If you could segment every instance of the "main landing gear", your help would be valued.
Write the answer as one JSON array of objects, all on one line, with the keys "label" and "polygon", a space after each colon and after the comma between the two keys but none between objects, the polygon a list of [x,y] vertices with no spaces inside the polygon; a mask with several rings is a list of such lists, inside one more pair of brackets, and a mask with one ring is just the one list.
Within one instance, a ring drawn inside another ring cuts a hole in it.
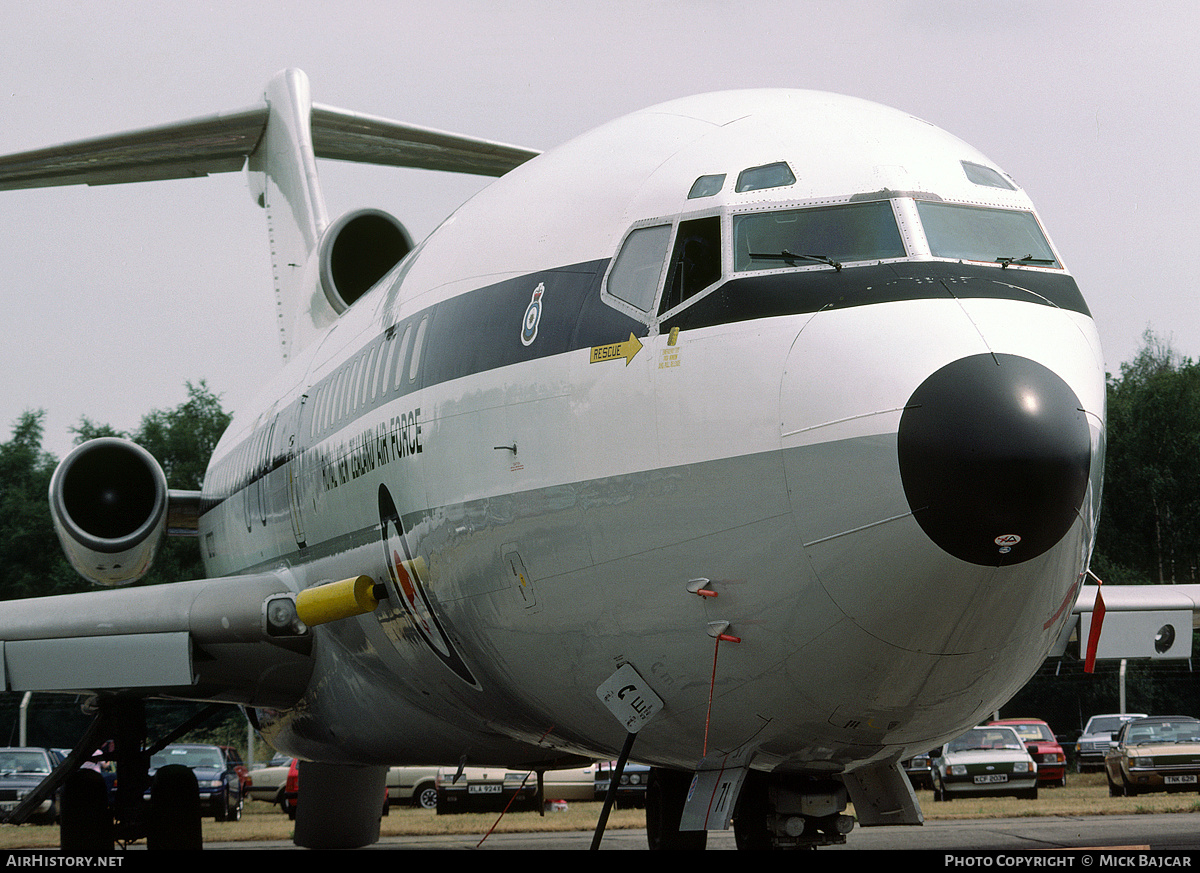
[{"label": "main landing gear", "polygon": [[[195,775],[189,768],[177,764],[160,768],[150,780],[149,771],[151,755],[220,711],[223,705],[210,706],[172,731],[168,736],[147,747],[144,703],[139,699],[109,697],[96,699],[96,720],[79,745],[61,766],[69,770],[63,782],[60,845],[63,851],[83,855],[110,854],[115,846],[145,838],[149,849],[202,849],[199,790]],[[112,738],[117,777],[114,789],[111,793],[103,776],[97,771],[79,767],[97,749],[97,738]]]}]

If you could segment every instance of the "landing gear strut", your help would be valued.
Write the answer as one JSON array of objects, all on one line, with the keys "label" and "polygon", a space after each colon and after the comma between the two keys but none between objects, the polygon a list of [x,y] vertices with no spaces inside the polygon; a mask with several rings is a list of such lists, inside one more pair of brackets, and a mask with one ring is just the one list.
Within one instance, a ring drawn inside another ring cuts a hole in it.
[{"label": "landing gear strut", "polygon": [[[192,770],[180,766],[160,768],[152,783],[148,772],[152,755],[222,709],[221,705],[210,706],[151,746],[147,746],[144,702],[135,698],[104,697],[96,700],[96,723],[63,765],[73,770],[64,778],[60,841],[62,850],[82,854],[111,854],[115,843],[126,843],[145,838],[150,849],[202,849],[198,784]],[[96,737],[112,737],[117,775],[115,795],[110,798],[104,778],[98,771],[78,768],[97,749]]]},{"label": "landing gear strut", "polygon": [[806,849],[843,843],[854,824],[853,818],[844,814],[848,795],[843,784],[837,781],[795,776],[777,776],[752,770],[747,776],[741,790],[734,816],[735,839],[739,849]]}]

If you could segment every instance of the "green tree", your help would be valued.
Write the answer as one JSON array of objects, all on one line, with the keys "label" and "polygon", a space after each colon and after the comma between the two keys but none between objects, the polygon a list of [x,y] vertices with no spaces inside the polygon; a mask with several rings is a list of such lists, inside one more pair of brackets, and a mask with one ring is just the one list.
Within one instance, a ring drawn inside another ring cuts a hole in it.
[{"label": "green tree", "polygon": [[1143,347],[1134,360],[1121,366],[1121,376],[1108,378],[1108,441],[1103,502],[1094,569],[1107,582],[1196,582],[1200,543],[1200,364],[1178,356],[1169,346],[1147,331]]},{"label": "green tree", "polygon": [[48,505],[49,484],[56,465],[55,457],[42,449],[44,410],[24,412],[14,425],[11,440],[0,445],[0,555],[4,556],[0,571],[0,597],[6,599],[64,593],[89,587],[72,569],[62,554],[49,516]]},{"label": "green tree", "polygon": [[138,429],[131,438],[149,451],[161,463],[171,488],[199,491],[210,458],[220,437],[230,423],[230,415],[222,408],[219,397],[202,380],[198,385],[187,383],[188,398],[176,408],[153,411],[144,416]]},{"label": "green tree", "polygon": [[[144,416],[138,429],[129,437],[154,456],[163,468],[170,488],[185,490],[201,490],[208,462],[220,437],[229,424],[230,414],[224,410],[218,398],[202,380],[198,385],[187,383],[188,398],[176,408],[153,411]],[[151,569],[141,584],[153,584],[199,578],[204,576],[198,541],[194,538],[166,537]]]}]

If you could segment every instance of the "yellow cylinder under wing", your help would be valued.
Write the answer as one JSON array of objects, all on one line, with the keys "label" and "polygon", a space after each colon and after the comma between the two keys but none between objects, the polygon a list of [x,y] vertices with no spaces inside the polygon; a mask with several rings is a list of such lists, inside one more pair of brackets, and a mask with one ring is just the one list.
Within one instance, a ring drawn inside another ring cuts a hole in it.
[{"label": "yellow cylinder under wing", "polygon": [[361,575],[356,577],[308,588],[296,595],[295,604],[298,617],[305,625],[313,626],[371,612],[377,607],[378,602],[373,593],[375,583],[373,577]]}]

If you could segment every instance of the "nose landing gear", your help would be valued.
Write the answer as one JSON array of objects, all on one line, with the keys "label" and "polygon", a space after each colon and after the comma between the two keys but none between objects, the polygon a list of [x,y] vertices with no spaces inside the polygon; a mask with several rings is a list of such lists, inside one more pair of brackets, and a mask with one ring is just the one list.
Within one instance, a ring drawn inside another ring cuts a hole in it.
[{"label": "nose landing gear", "polygon": [[785,774],[778,775],[751,771],[743,784],[734,816],[735,841],[739,849],[814,849],[820,846],[842,844],[854,826],[854,818],[844,814],[848,795],[843,784],[837,781]]}]

